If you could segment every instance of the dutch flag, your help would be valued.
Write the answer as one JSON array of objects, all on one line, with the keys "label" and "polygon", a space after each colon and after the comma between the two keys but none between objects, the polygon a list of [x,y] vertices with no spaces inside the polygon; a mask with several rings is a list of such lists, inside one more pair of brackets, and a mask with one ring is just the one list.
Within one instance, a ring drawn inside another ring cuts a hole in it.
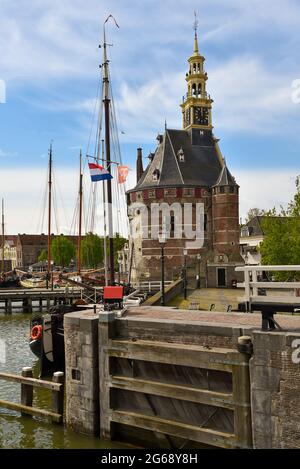
[{"label": "dutch flag", "polygon": [[104,180],[108,180],[112,179],[112,177],[108,170],[101,166],[93,163],[89,163],[89,166],[91,178],[92,182],[95,182]]}]

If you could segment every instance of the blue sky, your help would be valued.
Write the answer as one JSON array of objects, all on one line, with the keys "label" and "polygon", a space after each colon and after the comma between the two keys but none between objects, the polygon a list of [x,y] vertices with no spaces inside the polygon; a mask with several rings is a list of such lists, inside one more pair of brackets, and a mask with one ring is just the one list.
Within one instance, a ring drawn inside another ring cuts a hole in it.
[{"label": "blue sky", "polygon": [[193,49],[193,11],[199,14],[199,47],[206,59],[206,70],[209,76],[208,89],[214,100],[213,117],[215,135],[221,139],[220,145],[228,164],[241,186],[241,216],[253,205],[265,207],[287,203],[293,193],[295,176],[300,173],[299,156],[300,133],[299,128],[300,104],[292,102],[292,82],[300,77],[299,51],[300,47],[300,3],[296,0],[211,0],[207,2],[196,0],[145,0],[141,1],[101,0],[29,0],[22,2],[15,0],[0,0],[0,79],[6,82],[6,104],[0,104],[0,196],[5,196],[8,213],[8,231],[35,231],[37,197],[42,189],[49,141],[54,140],[55,164],[62,182],[63,196],[70,214],[76,188],[75,174],[79,148],[86,149],[90,130],[93,101],[96,95],[99,75],[100,52],[98,48],[103,21],[111,13],[116,17],[121,29],[110,24],[107,29],[108,39],[114,45],[109,50],[115,99],[119,118],[120,139],[124,161],[133,167],[137,146],[142,146],[145,157],[155,146],[157,132],[163,130],[165,118],[170,128],[181,128],[180,102],[185,90],[185,73],[187,69],[187,59]]}]

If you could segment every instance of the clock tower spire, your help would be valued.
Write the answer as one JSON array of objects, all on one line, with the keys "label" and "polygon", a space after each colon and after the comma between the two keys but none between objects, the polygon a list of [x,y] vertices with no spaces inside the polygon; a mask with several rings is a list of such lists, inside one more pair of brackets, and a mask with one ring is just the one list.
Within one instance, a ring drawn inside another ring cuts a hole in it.
[{"label": "clock tower spire", "polygon": [[186,74],[187,92],[181,105],[183,117],[183,129],[188,130],[192,128],[196,128],[210,130],[213,128],[212,123],[211,111],[213,101],[207,93],[206,88],[206,82],[208,77],[204,67],[205,58],[201,55],[199,51],[197,31],[198,27],[198,20],[195,12],[195,19],[194,28],[195,32],[194,41],[194,51],[188,60],[189,66],[189,70]]}]

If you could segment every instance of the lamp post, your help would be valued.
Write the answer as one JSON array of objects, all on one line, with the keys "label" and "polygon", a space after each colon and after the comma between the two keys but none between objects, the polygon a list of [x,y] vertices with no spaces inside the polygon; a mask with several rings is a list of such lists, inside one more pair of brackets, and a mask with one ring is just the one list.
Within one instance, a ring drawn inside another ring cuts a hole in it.
[{"label": "lamp post", "polygon": [[197,283],[197,289],[200,289],[200,280],[201,264],[201,254],[198,254],[197,256],[198,266]]},{"label": "lamp post", "polygon": [[165,306],[165,282],[164,261],[164,249],[166,241],[166,234],[163,230],[162,232],[158,237],[161,249],[161,306]]},{"label": "lamp post", "polygon": [[187,249],[185,249],[183,250],[184,260],[184,299],[187,299],[187,253],[188,253]]}]

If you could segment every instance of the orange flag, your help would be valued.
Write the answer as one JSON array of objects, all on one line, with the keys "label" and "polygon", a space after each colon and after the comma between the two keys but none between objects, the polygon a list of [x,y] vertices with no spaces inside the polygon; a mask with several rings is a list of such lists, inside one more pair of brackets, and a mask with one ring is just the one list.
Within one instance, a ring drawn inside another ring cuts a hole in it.
[{"label": "orange flag", "polygon": [[129,167],[127,166],[118,166],[118,183],[120,184],[125,183],[129,172]]}]

